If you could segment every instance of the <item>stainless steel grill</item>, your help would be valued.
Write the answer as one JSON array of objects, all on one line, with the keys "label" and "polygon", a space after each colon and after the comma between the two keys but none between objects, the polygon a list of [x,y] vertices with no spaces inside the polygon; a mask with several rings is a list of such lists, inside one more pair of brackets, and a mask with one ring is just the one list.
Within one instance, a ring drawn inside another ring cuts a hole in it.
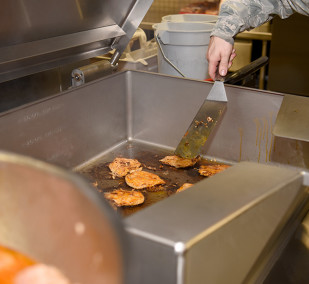
[{"label": "stainless steel grill", "polygon": [[[145,164],[151,164],[167,153],[172,153],[210,90],[212,83],[144,72],[125,71],[102,78],[51,96],[0,114],[0,149],[36,158],[27,164],[24,172],[32,172],[21,180],[17,179],[14,165],[7,166],[5,160],[0,162],[5,183],[0,195],[2,206],[1,216],[6,216],[1,228],[6,233],[10,220],[24,224],[27,214],[41,217],[38,212],[44,203],[33,203],[31,208],[20,206],[26,211],[16,215],[12,206],[18,198],[22,205],[38,189],[36,170],[47,177],[65,177],[73,199],[79,196],[76,211],[65,213],[65,207],[58,208],[60,202],[51,203],[48,196],[61,196],[67,187],[44,185],[47,179],[42,179],[41,197],[55,207],[60,221],[65,223],[75,216],[87,217],[94,228],[108,232],[112,236],[116,236],[113,243],[116,252],[112,252],[119,269],[115,272],[124,271],[123,278],[114,274],[116,282],[134,283],[261,283],[266,279],[308,211],[308,191],[309,143],[289,137],[275,137],[272,132],[284,95],[276,93],[233,86],[226,86],[228,105],[222,121],[202,151],[202,158],[234,165],[225,171],[211,178],[201,179],[194,170],[181,173],[177,183],[193,178],[194,186],[183,193],[174,194],[174,184],[146,206],[123,217],[112,211],[99,193],[115,186],[106,176],[106,164],[119,155],[143,159]],[[52,3],[11,1],[3,2],[5,14],[1,19],[0,36],[1,43],[0,82],[6,82],[6,89],[15,84],[11,80],[69,63],[74,63],[116,48],[109,65],[115,65],[152,1],[57,1]],[[0,234],[2,243],[21,249],[37,246],[33,256],[46,261],[50,259],[41,251],[58,240],[52,233],[47,238],[45,232],[50,232],[48,217],[53,217],[53,207],[49,206],[49,213],[42,216],[38,237],[43,244],[31,243],[35,221],[23,232],[14,227],[8,234]],[[103,213],[105,222],[93,223],[94,214],[86,215],[96,209]],[[62,266],[75,280],[74,267],[67,264]],[[83,268],[85,277],[102,275]],[[99,190],[90,185],[93,177],[98,177]],[[175,172],[166,169],[166,179],[173,179]],[[46,162],[59,167],[50,169]],[[40,172],[40,167],[47,170],[48,174]],[[29,242],[25,246],[23,235]],[[22,188],[23,180],[27,186]],[[107,271],[103,276],[109,278]]]},{"label": "stainless steel grill", "polygon": [[[273,137],[271,132],[284,95],[227,85],[228,106],[222,122],[202,152],[204,158],[235,164],[231,168],[211,178],[197,182],[195,186],[183,193],[171,196],[124,218],[125,227],[130,236],[129,269],[128,283],[202,283],[208,282],[225,283],[227,279],[235,283],[246,281],[259,281],[265,278],[306,212],[307,190],[307,174],[303,172],[307,163],[307,143],[290,139]],[[153,153],[154,149],[158,149],[158,155],[172,152],[211,88],[212,83],[136,71],[125,71],[104,78],[41,101],[4,114],[0,118],[1,148],[40,159],[82,173],[89,166],[101,161],[107,162],[119,154],[135,157],[143,152]]]}]

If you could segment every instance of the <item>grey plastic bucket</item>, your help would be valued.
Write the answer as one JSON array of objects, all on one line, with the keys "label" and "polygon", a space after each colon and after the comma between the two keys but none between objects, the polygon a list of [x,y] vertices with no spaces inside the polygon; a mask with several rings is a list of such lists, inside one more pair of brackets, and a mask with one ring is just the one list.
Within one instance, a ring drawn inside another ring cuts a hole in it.
[{"label": "grey plastic bucket", "polygon": [[218,21],[218,16],[214,15],[200,14],[176,14],[174,15],[167,15],[163,17],[162,18],[162,22],[197,22],[212,23],[216,23],[217,19]]},{"label": "grey plastic bucket", "polygon": [[210,34],[214,27],[214,24],[197,22],[198,23],[186,22],[164,22],[162,23],[154,24],[153,28],[155,31],[155,36],[159,45],[158,52],[158,72],[160,73],[202,80],[206,79],[208,76],[208,63],[206,59],[206,54],[210,38]]}]

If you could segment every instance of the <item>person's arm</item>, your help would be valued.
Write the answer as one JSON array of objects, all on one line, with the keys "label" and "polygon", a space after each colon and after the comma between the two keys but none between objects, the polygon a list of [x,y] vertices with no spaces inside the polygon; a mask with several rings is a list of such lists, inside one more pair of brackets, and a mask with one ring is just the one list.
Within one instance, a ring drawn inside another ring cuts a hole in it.
[{"label": "person's arm", "polygon": [[219,18],[211,35],[211,40],[208,48],[207,59],[209,62],[209,74],[214,80],[217,69],[220,75],[225,76],[232,63],[232,61],[236,55],[233,51],[234,37],[240,32],[254,28],[272,19],[274,15],[278,15],[283,19],[288,17],[294,13],[294,10],[301,13],[307,7],[307,13],[305,10],[304,14],[308,13],[308,4],[300,0],[293,1],[289,0],[228,0],[221,5]]}]

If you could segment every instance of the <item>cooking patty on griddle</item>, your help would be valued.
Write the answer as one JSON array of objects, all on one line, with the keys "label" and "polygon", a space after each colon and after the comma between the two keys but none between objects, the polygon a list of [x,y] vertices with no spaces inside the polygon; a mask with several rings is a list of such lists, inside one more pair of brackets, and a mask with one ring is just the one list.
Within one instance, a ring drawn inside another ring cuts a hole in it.
[{"label": "cooking patty on griddle", "polygon": [[145,199],[143,194],[140,192],[132,190],[117,189],[110,192],[108,192],[104,193],[104,197],[109,200],[113,201],[115,205],[119,207],[124,206],[133,206],[138,205],[143,203]]},{"label": "cooking patty on griddle", "polygon": [[127,175],[126,174],[125,180],[128,185],[133,188],[138,189],[151,188],[156,186],[159,185],[165,184],[165,181],[161,179],[158,175],[149,172],[143,171],[136,171],[132,173]]},{"label": "cooking patty on griddle", "polygon": [[223,171],[229,167],[231,166],[227,165],[224,165],[217,164],[213,165],[204,165],[200,166],[199,170],[198,170],[201,175],[209,177],[214,175],[218,173]]},{"label": "cooking patty on griddle", "polygon": [[184,183],[182,186],[177,189],[176,193],[182,192],[183,191],[187,189],[192,186],[194,185],[190,183]]},{"label": "cooking patty on griddle", "polygon": [[174,155],[172,156],[167,156],[160,160],[163,164],[166,164],[176,168],[185,168],[193,166],[201,159],[199,157],[192,159],[187,159],[179,157],[179,156]]},{"label": "cooking patty on griddle", "polygon": [[138,170],[142,170],[141,164],[138,160],[134,159],[122,158],[115,158],[113,162],[111,162],[108,166],[112,173],[113,178],[118,177],[123,177],[127,175],[129,173],[131,173]]}]

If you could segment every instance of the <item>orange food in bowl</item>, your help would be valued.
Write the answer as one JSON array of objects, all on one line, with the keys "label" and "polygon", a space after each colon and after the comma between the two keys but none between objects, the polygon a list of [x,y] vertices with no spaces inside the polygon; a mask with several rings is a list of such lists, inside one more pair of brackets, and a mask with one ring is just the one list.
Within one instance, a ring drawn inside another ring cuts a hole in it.
[{"label": "orange food in bowl", "polygon": [[14,278],[18,272],[29,266],[36,264],[36,262],[28,257],[20,253],[0,245],[0,284],[13,284],[14,282]]}]

